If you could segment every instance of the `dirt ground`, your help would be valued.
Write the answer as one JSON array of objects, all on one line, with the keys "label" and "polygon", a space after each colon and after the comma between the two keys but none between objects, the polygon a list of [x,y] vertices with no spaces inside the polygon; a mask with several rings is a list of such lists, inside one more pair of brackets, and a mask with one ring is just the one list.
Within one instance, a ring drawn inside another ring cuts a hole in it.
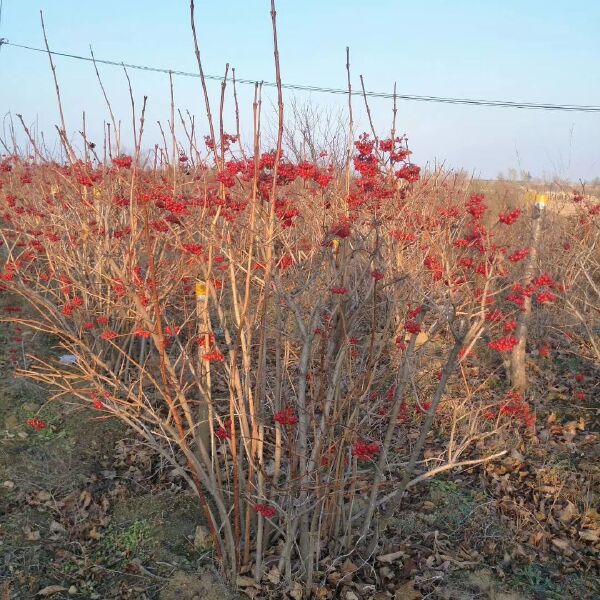
[{"label": "dirt ground", "polygon": [[[47,390],[13,376],[9,358],[11,328],[0,324],[0,600],[39,598],[202,600],[238,598],[287,598],[289,590],[248,585],[240,592],[228,591],[217,572],[211,550],[194,543],[196,527],[203,523],[200,508],[181,480],[118,424],[63,400],[51,401]],[[393,554],[397,557],[375,561],[377,586],[351,565],[337,579],[328,577],[329,596],[349,600],[367,598],[466,600],[546,600],[600,598],[599,553],[600,519],[596,511],[599,473],[598,407],[592,404],[586,412],[575,411],[568,401],[560,370],[582,369],[565,359],[556,372],[540,375],[544,412],[539,413],[537,436],[524,440],[505,460],[487,467],[438,479],[415,492],[379,557]],[[38,432],[26,425],[27,418],[42,417],[48,427]],[[600,396],[595,382],[591,398]]]}]

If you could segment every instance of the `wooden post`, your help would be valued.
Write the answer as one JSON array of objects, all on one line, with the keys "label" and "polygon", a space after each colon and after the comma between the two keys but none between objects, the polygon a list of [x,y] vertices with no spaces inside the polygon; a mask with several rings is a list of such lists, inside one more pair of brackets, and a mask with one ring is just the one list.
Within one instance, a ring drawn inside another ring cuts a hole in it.
[{"label": "wooden post", "polygon": [[[515,335],[519,341],[517,345],[513,348],[510,360],[510,378],[513,388],[520,393],[525,393],[527,386],[526,355],[526,342],[532,307],[532,300],[531,295],[525,295],[522,310],[518,317]],[[528,196],[535,201],[532,214],[532,227],[530,247],[530,252],[526,260],[522,281],[523,288],[527,288],[533,279],[535,272],[544,212],[548,198],[543,194],[532,194]]]},{"label": "wooden post", "polygon": [[203,355],[211,351],[211,331],[208,306],[208,282],[197,280],[195,286],[195,291],[197,311],[197,315],[200,326],[200,333],[199,338],[203,338],[203,343],[198,343],[198,366],[199,372],[206,394],[206,398],[201,398],[198,404],[198,434],[206,446],[210,448],[211,435],[210,431],[212,415],[210,409],[211,404],[210,400],[211,396],[211,379],[210,364],[203,361]]}]

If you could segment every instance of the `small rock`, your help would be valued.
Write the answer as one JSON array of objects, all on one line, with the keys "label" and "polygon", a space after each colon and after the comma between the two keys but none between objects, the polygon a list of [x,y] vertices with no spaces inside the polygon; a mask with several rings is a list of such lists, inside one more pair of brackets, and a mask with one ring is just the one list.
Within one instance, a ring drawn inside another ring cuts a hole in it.
[{"label": "small rock", "polygon": [[3,482],[3,487],[9,490],[13,490],[15,486],[15,485],[14,481],[8,480],[7,480]]},{"label": "small rock", "polygon": [[76,586],[72,585],[68,590],[68,594],[70,595],[74,595],[78,593],[78,590]]}]

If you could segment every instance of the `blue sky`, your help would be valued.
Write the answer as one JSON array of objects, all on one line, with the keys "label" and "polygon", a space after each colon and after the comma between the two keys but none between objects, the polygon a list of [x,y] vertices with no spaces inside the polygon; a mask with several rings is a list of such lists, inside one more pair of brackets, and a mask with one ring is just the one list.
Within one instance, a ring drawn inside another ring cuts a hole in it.
[{"label": "blue sky", "polygon": [[[395,80],[401,93],[600,105],[600,2],[592,0],[485,0],[427,0],[407,2],[388,0],[278,0],[278,21],[282,70],[284,81],[345,88],[345,47],[350,45],[354,87],[363,73],[368,90],[391,91]],[[561,113],[400,102],[397,129],[408,134],[417,164],[437,161],[490,178],[510,168],[527,170],[537,176],[591,179],[600,175],[600,114]],[[5,0],[0,35],[15,43],[39,46],[43,44],[38,11],[43,10],[52,49],[86,55],[91,44],[97,57],[195,72],[188,0],[145,0],[87,2],[79,0]],[[268,0],[197,0],[197,24],[206,73],[222,74],[226,61],[235,66],[238,77],[273,80],[274,72]],[[34,122],[50,136],[58,117],[50,69],[46,56],[6,46],[0,50],[0,114],[21,113],[29,124]],[[68,126],[76,132],[84,109],[92,136],[100,134],[102,120],[108,117],[90,64],[66,59],[56,60]],[[138,106],[143,95],[149,95],[148,124],[169,119],[168,76],[131,71],[131,77]],[[116,112],[126,126],[131,120],[126,82],[121,69],[105,66],[100,71]],[[175,78],[176,105],[196,114],[204,125],[201,90],[196,79]],[[374,99],[372,109],[378,130],[389,129],[391,102]],[[312,93],[310,100],[326,109],[344,109],[346,98]],[[240,92],[242,119],[250,126],[251,88]],[[366,128],[361,101],[355,100],[358,124]],[[149,124],[147,143],[156,141],[156,129]],[[219,85],[209,86],[216,103]],[[300,101],[309,95],[295,92]]]}]

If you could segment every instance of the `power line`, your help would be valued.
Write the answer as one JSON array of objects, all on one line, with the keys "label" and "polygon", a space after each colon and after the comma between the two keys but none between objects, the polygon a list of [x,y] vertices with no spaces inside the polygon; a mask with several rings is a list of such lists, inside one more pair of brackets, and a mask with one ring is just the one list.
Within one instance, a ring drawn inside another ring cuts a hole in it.
[{"label": "power line", "polygon": [[[407,94],[396,94],[395,98],[401,100],[459,105],[480,106],[522,109],[592,113],[600,113],[600,106],[525,102],[502,100],[475,99]],[[96,63],[150,72],[155,72],[179,76],[199,78],[199,74],[185,71],[134,64],[95,58]],[[349,90],[309,85],[283,83],[282,88],[292,90],[334,94],[339,95],[347,95]],[[10,42],[2,37],[0,44],[31,51],[47,53],[45,49]],[[51,55],[85,61],[93,63],[93,58],[63,52],[51,51]],[[276,83],[267,81],[236,78],[236,83],[253,85],[260,83],[266,87],[276,87]],[[394,93],[365,91],[365,95],[372,98],[393,99]],[[211,80],[222,81],[222,76],[210,75],[205,75],[206,79]],[[363,91],[352,91],[352,95],[363,96]]]}]

